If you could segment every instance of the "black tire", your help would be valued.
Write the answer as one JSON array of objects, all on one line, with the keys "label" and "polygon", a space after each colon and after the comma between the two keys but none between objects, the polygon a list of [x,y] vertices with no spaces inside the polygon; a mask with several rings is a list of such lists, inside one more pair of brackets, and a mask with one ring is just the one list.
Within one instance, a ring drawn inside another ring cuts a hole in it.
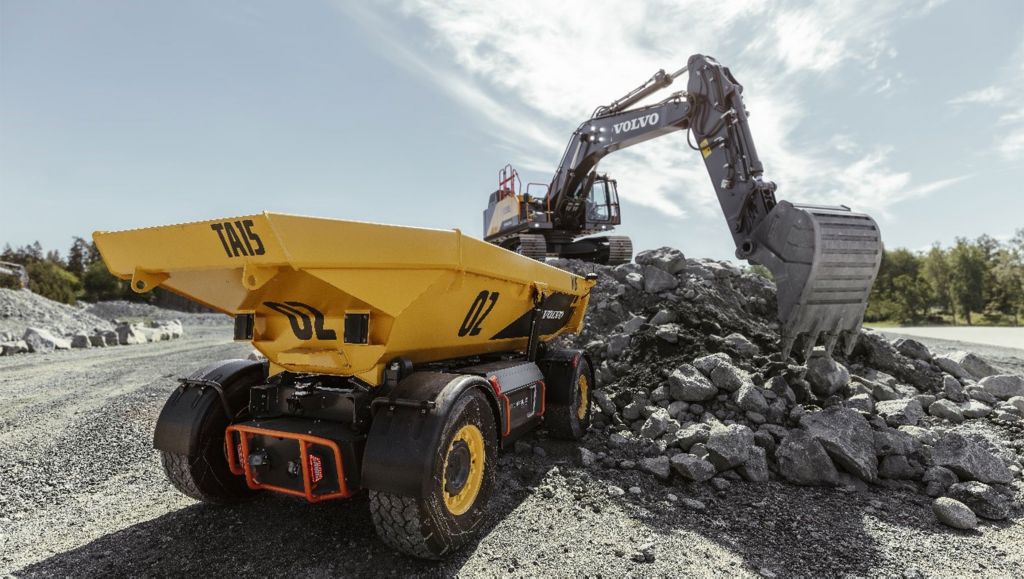
[{"label": "black tire", "polygon": [[[486,508],[495,483],[497,451],[497,429],[491,407],[484,394],[472,389],[457,400],[442,431],[431,473],[432,486],[428,495],[422,498],[403,496],[381,491],[369,490],[371,516],[378,535],[389,546],[405,554],[424,559],[439,559],[457,550],[475,537],[486,524],[490,514]],[[457,460],[462,461],[462,450],[454,450],[461,444],[469,448],[475,446],[456,436],[466,436],[474,427],[482,437],[483,462],[480,466],[479,483],[474,485],[473,467],[469,465],[464,481],[452,481],[455,469],[450,477],[446,467]],[[450,482],[456,483],[461,492],[446,493]],[[459,512],[462,505],[466,509]]]},{"label": "black tire", "polygon": [[[244,476],[236,476],[230,472],[226,458],[225,432],[229,422],[222,404],[218,400],[216,404],[205,405],[207,409],[194,419],[201,422],[198,447],[194,454],[188,455],[160,450],[161,462],[167,478],[179,492],[194,499],[213,504],[232,504],[252,499],[257,492],[248,488]],[[249,389],[258,379],[235,379],[223,387],[231,409],[235,409],[234,421],[246,420],[249,416],[248,411]],[[214,389],[207,389],[206,396],[218,396]],[[172,397],[178,395],[176,390]]]},{"label": "black tire", "polygon": [[595,386],[593,372],[589,363],[585,357],[581,357],[570,380],[564,383],[549,383],[547,388],[561,388],[570,391],[557,398],[573,400],[570,404],[549,403],[545,410],[544,421],[550,435],[556,438],[568,440],[579,440],[586,434],[591,422],[592,393]]}]

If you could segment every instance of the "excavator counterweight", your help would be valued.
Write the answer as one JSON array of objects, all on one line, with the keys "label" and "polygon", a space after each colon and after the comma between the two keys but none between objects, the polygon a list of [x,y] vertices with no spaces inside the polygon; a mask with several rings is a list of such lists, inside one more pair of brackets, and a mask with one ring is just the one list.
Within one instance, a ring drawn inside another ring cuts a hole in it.
[{"label": "excavator counterweight", "polygon": [[[605,155],[677,131],[686,131],[690,146],[701,153],[735,244],[737,257],[769,268],[777,284],[782,339],[780,348],[785,359],[797,342],[806,357],[821,337],[828,355],[841,338],[848,352],[854,345],[882,255],[882,243],[876,222],[869,216],[851,211],[848,207],[798,204],[775,200],[776,183],[763,179],[764,170],[753,141],[740,85],[727,68],[708,56],[692,55],[685,66],[670,74],[660,69],[651,79],[615,101],[600,107],[574,133],[542,199],[516,189],[518,178],[501,181],[484,214],[485,240],[538,259],[553,255],[613,264],[629,262],[633,249],[628,237],[606,235],[621,222],[616,182],[595,170]],[[668,86],[685,73],[689,73],[687,87],[652,105],[638,104]],[[516,175],[509,166],[504,173]]]}]

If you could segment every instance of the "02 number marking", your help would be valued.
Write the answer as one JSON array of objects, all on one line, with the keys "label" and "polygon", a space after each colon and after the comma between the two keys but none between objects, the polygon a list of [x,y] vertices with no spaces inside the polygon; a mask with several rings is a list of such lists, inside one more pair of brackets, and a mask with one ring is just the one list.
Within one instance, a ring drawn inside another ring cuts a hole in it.
[{"label": "02 number marking", "polygon": [[481,325],[493,309],[499,298],[499,293],[485,290],[479,293],[471,305],[462,323],[458,332],[458,337],[473,336],[479,335],[481,331]]}]

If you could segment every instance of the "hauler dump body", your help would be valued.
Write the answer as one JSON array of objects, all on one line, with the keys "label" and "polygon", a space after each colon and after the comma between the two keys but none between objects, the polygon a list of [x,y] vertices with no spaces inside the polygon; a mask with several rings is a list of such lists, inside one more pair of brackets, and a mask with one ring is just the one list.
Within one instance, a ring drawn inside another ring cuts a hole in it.
[{"label": "hauler dump body", "polygon": [[543,423],[554,436],[578,439],[589,425],[593,365],[583,351],[548,347],[547,342],[563,333],[580,331],[593,281],[455,232],[266,213],[256,215],[126,231],[94,233],[94,240],[111,272],[144,293],[159,286],[235,317],[235,339],[251,341],[267,360],[227,360],[210,365],[181,380],[158,418],[154,440],[169,480],[186,495],[213,503],[241,501],[262,490],[291,494],[312,502],[347,497],[364,489],[369,492],[373,523],[382,539],[398,550],[423,558],[438,558],[466,543],[484,523],[485,505],[494,485],[497,451]]}]

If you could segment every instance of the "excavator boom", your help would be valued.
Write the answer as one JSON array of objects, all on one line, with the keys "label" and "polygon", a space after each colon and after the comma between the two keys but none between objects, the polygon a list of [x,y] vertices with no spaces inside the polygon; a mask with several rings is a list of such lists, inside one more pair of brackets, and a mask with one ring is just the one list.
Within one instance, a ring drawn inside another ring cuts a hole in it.
[{"label": "excavator boom", "polygon": [[[513,248],[532,247],[529,254],[541,258],[550,253],[570,258],[587,253],[574,249],[597,238],[575,239],[609,227],[593,225],[594,191],[598,183],[615,183],[595,171],[598,163],[607,154],[677,131],[686,131],[689,146],[701,153],[735,245],[737,257],[769,268],[777,284],[783,359],[798,345],[806,358],[821,339],[828,356],[841,339],[845,350],[851,352],[861,326],[869,294],[881,262],[882,244],[877,224],[869,215],[852,212],[848,207],[799,204],[775,200],[776,184],[763,178],[764,170],[752,138],[740,85],[729,70],[709,56],[691,55],[686,66],[670,74],[661,69],[651,79],[608,105],[600,107],[573,134],[539,208],[501,188],[496,195],[505,199],[506,213],[527,209],[504,223],[494,217],[499,214],[490,207],[485,214],[486,240]],[[675,92],[656,104],[633,107],[669,85],[688,71],[687,90]],[[518,235],[519,246],[507,246],[514,233]],[[594,252],[595,260],[608,255]],[[617,204],[614,210],[617,225],[619,216]]]}]

